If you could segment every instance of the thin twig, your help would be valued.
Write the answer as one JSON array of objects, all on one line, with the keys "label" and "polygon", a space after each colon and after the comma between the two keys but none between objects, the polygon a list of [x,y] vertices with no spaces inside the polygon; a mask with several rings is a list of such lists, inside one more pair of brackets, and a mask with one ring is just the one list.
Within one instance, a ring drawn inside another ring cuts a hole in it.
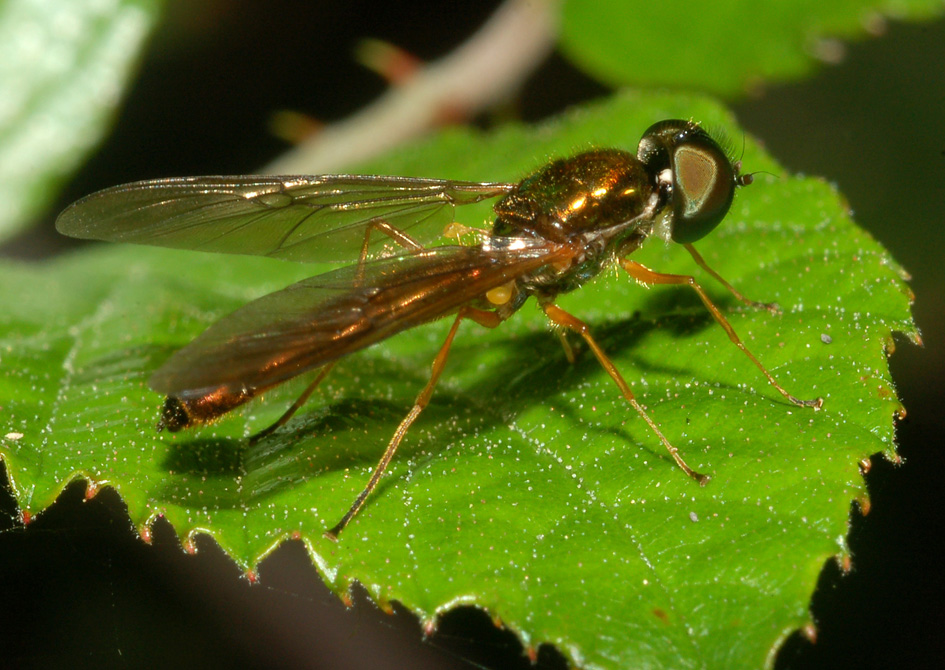
[{"label": "thin twig", "polygon": [[347,119],[326,126],[314,136],[263,168],[263,173],[278,174],[323,173],[340,170],[390,149],[439,125],[445,117],[460,115],[468,117],[512,94],[530,72],[545,59],[553,48],[557,32],[558,0],[507,0],[477,33],[445,57],[423,66],[404,83],[392,87],[377,100]]}]

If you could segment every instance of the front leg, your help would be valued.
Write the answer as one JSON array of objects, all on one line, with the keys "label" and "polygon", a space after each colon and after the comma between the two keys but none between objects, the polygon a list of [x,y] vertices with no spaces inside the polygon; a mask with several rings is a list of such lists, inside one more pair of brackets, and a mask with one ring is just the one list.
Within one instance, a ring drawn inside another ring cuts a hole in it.
[{"label": "front leg", "polygon": [[708,265],[692,244],[687,243],[683,245],[693,258],[698,265],[731,292],[733,296],[746,305],[758,309],[764,309],[774,314],[780,314],[781,310],[777,303],[765,303],[751,300],[747,298]]},{"label": "front leg", "polygon": [[742,342],[730,324],[693,276],[660,273],[653,271],[639,263],[626,259],[622,259],[619,264],[635,279],[644,284],[656,284],[687,285],[696,291],[702,301],[717,322],[723,327],[730,339],[758,368],[774,388],[793,404],[818,409],[823,406],[823,399],[801,400],[790,394],[779,384],[771,374]]}]

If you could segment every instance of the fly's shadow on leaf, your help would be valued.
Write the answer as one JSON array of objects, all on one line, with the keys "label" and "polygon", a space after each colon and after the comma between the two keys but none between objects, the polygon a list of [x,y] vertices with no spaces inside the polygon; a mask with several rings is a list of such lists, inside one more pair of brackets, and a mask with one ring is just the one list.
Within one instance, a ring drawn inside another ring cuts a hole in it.
[{"label": "fly's shadow on leaf", "polygon": [[246,448],[244,462],[245,481],[249,498],[256,498],[288,488],[312,478],[331,472],[342,472],[359,465],[365,460],[374,461],[376,450],[382,448],[378,437],[386,432],[387,426],[398,421],[402,412],[396,403],[380,400],[375,401],[356,398],[345,398],[326,406],[318,407],[286,427]]},{"label": "fly's shadow on leaf", "polygon": [[228,438],[195,438],[176,443],[170,448],[161,465],[171,475],[197,476],[208,478],[229,478],[241,476],[243,470],[242,463],[245,444],[243,440]]},{"label": "fly's shadow on leaf", "polygon": [[[372,468],[428,378],[429,366],[377,357],[348,359],[339,364],[331,375],[347,395],[320,405],[317,391],[304,410],[284,427],[255,444],[237,438],[185,439],[175,446],[162,465],[169,474],[161,495],[214,509],[237,508],[251,500],[258,501],[319,476],[355,468]],[[494,427],[514,422],[520,411],[535,404],[545,404],[602,375],[599,362],[574,333],[568,335],[578,357],[574,364],[569,363],[554,335],[544,331],[502,341],[500,360],[473,373],[473,382],[450,384],[451,373],[459,377],[480,365],[474,356],[481,345],[473,338],[456,340],[445,375],[428,406],[410,430],[396,457],[399,462],[434,454],[469,435],[487,434]],[[590,323],[593,334],[609,356],[633,361],[633,368],[620,370],[630,380],[657,374],[681,377],[693,375],[691,370],[659,366],[632,354],[654,330],[668,330],[678,337],[689,336],[715,323],[696,295],[691,306],[678,304],[689,291],[667,291],[652,294],[642,311],[616,321]],[[659,448],[637,434],[632,425],[584,425],[585,430],[630,443],[644,445],[658,458],[666,457]],[[392,400],[381,399],[378,386],[366,389],[357,384],[366,377],[393,385]],[[264,401],[275,410],[289,395],[281,393]],[[623,401],[618,390],[605,378],[617,406]],[[579,422],[567,406],[557,403],[555,409]],[[670,315],[648,320],[642,314]],[[391,482],[383,479],[378,494]],[[202,487],[193,487],[194,478],[200,479]],[[435,354],[435,346],[430,351],[430,362]]]},{"label": "fly's shadow on leaf", "polygon": [[[467,394],[473,398],[490,398],[490,405],[509,408],[504,414],[513,419],[517,408],[530,403],[546,402],[550,396],[571,390],[591,379],[606,375],[593,354],[575,333],[566,333],[577,358],[573,364],[569,363],[558,340],[548,331],[516,339],[508,344],[507,363],[495,365]],[[625,364],[617,366],[628,381],[655,373],[683,377],[692,375],[692,370],[680,367],[658,366],[633,354],[654,331],[668,331],[678,337],[691,336],[716,323],[696,298],[704,314],[698,312],[666,316],[654,321],[643,317],[643,313],[650,313],[649,304],[646,310],[618,320],[589,322],[592,335],[609,357],[632,361],[632,369]],[[615,399],[620,397],[620,391],[614,386]],[[660,315],[671,310],[661,309]],[[514,366],[514,374],[508,374]]]},{"label": "fly's shadow on leaf", "polygon": [[[401,420],[406,410],[401,404],[389,401],[347,398],[307,413],[288,427],[254,444],[245,439],[229,438],[202,438],[186,439],[175,445],[161,464],[168,476],[157,495],[162,499],[218,510],[240,508],[249,502],[258,502],[310,479],[334,472],[340,473],[365,464],[374,465],[394,426]],[[450,421],[455,404],[460,400],[432,403],[429,412],[412,430],[413,440],[404,445],[402,458],[422,450],[427,442],[452,439],[468,430],[470,426]]]},{"label": "fly's shadow on leaf", "polygon": [[[695,291],[688,287],[680,286],[676,287],[659,287],[648,296],[641,311],[644,315],[651,315],[658,320],[660,327],[679,337],[692,336],[716,324],[714,319]],[[724,315],[741,305],[729,293],[714,293],[709,291],[711,300]]]}]

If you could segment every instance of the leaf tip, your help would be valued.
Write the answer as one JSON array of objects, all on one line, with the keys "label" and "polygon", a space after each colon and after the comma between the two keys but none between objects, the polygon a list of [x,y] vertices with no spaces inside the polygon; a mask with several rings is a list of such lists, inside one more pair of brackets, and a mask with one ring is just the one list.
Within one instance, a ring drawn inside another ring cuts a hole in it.
[{"label": "leaf tip", "polygon": [[86,501],[92,500],[96,496],[100,490],[100,486],[99,483],[89,479],[86,486],[84,497]]},{"label": "leaf tip", "polygon": [[853,568],[853,564],[852,557],[849,553],[845,553],[838,557],[838,565],[844,576],[848,575],[852,572]]},{"label": "leaf tip", "polygon": [[861,515],[865,517],[869,514],[871,507],[871,503],[869,497],[865,495],[856,498],[855,501],[857,505]]},{"label": "leaf tip", "polygon": [[526,653],[529,660],[532,665],[536,664],[538,659],[538,653],[537,648],[529,644],[526,649]]},{"label": "leaf tip", "polygon": [[804,626],[802,627],[800,631],[804,638],[805,638],[812,644],[816,644],[818,634],[816,626],[814,622],[809,622]]}]

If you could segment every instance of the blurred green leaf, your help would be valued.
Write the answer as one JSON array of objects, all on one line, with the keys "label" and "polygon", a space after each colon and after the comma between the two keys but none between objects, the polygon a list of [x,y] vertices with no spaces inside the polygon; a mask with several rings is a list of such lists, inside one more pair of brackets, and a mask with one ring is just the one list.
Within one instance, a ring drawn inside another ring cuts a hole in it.
[{"label": "blurred green leaf", "polygon": [[160,5],[159,0],[7,0],[0,4],[0,189],[0,240],[24,225],[54,198],[58,189],[99,141],[108,127]]},{"label": "blurred green leaf", "polygon": [[[397,599],[427,623],[460,604],[476,605],[517,632],[529,648],[552,642],[578,667],[770,667],[778,643],[809,620],[808,603],[824,561],[844,553],[851,500],[867,496],[857,463],[878,451],[893,457],[893,416],[899,408],[885,360],[892,331],[914,334],[902,273],[878,244],[852,223],[839,196],[823,181],[788,177],[748,139],[743,161],[749,170],[766,170],[752,187],[741,190],[726,223],[699,245],[709,264],[756,299],[780,302],[782,316],[745,309],[707,277],[705,283],[747,345],[796,396],[826,398],[821,412],[791,407],[775,392],[685,288],[644,289],[613,272],[559,302],[585,320],[669,438],[711,482],[702,489],[683,475],[587,351],[571,366],[538,311],[529,306],[494,332],[464,323],[432,403],[410,432],[380,486],[337,544],[322,537],[362,488],[389,438],[429,375],[429,365],[450,324],[445,321],[415,329],[341,362],[298,416],[272,437],[250,447],[242,437],[274,421],[308,381],[290,384],[213,427],[171,436],[153,431],[161,398],[146,388],[148,375],[170,354],[218,318],[250,299],[312,273],[313,268],[261,259],[114,246],[91,249],[41,267],[0,267],[0,405],[3,409],[0,445],[16,498],[29,516],[42,512],[75,477],[118,490],[139,530],[163,514],[183,537],[209,533],[247,570],[286,538],[302,537],[327,584],[341,594],[356,579],[382,604]],[[514,125],[486,135],[457,129],[367,167],[372,172],[489,180],[516,179],[550,159],[598,144],[633,149],[646,126],[661,118],[690,117],[738,135],[725,111],[702,98],[627,93],[534,128]],[[638,259],[663,272],[697,271],[685,251],[652,241]],[[458,220],[476,226],[490,217],[486,207],[461,209]]]},{"label": "blurred green leaf", "polygon": [[627,0],[565,0],[562,28],[562,47],[569,58],[591,75],[611,85],[650,85],[701,90],[729,96],[745,94],[750,86],[769,81],[793,80],[809,72],[817,60],[832,62],[843,56],[843,46],[837,39],[853,39],[881,31],[886,17],[902,20],[926,19],[942,14],[942,4],[937,0],[770,0],[766,2],[735,0],[707,3],[693,3],[676,0],[650,2]]}]

